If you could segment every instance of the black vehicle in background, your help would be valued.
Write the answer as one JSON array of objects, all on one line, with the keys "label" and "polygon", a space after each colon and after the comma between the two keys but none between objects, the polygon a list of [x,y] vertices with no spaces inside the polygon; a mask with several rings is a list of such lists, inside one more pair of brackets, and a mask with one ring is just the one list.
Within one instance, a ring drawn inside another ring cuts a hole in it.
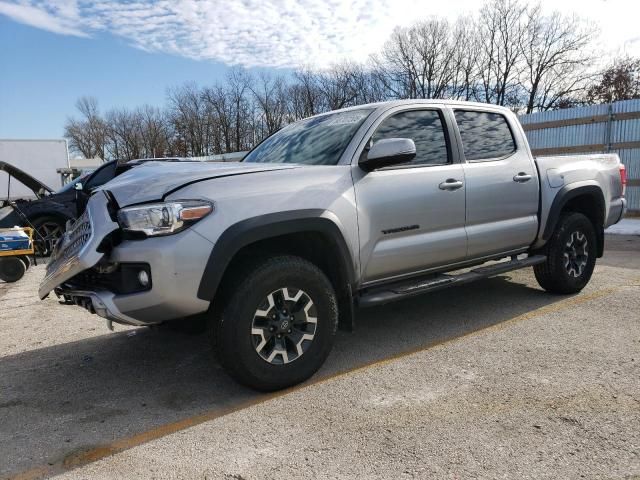
[{"label": "black vehicle in background", "polygon": [[67,221],[77,218],[85,208],[87,199],[94,189],[101,186],[120,174],[142,163],[150,161],[181,161],[189,159],[173,158],[157,158],[126,161],[109,161],[90,173],[77,178],[57,191],[53,190],[27,173],[5,162],[0,162],[0,171],[4,171],[13,179],[23,184],[33,192],[36,198],[31,200],[17,200],[13,202],[6,200],[0,200],[0,227],[27,226],[32,226],[36,229],[35,242],[36,252],[41,255],[48,255],[51,251],[57,240],[64,232]]}]

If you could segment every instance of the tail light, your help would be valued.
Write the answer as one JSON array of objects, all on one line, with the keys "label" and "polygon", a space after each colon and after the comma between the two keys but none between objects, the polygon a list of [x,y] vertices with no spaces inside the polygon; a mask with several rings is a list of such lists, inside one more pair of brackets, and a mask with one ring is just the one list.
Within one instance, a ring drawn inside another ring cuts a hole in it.
[{"label": "tail light", "polygon": [[626,169],[624,165],[625,164],[620,164],[619,169],[620,177],[622,188],[622,196],[625,196],[626,189],[627,183],[627,178]]}]

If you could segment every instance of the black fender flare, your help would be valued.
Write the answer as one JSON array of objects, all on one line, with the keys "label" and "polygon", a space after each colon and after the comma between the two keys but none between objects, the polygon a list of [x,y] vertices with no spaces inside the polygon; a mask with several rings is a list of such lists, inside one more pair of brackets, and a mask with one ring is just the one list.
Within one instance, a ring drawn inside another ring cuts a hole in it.
[{"label": "black fender flare", "polygon": [[581,196],[589,196],[595,199],[597,205],[599,210],[598,214],[602,222],[600,225],[594,225],[598,239],[598,257],[602,256],[604,244],[604,230],[603,226],[605,217],[605,201],[603,193],[600,187],[593,185],[576,185],[568,184],[561,188],[555,197],[550,208],[542,238],[545,242],[549,240],[555,229],[559,220],[561,213],[568,202],[574,198]]},{"label": "black fender flare", "polygon": [[244,247],[258,241],[292,233],[311,232],[322,233],[334,242],[341,257],[337,259],[341,273],[347,281],[346,287],[350,292],[356,278],[353,259],[340,228],[330,219],[323,216],[324,210],[316,209],[305,209],[261,215],[243,220],[228,227],[220,236],[214,245],[208,259],[198,288],[197,297],[203,300],[212,301],[227,268],[234,256]]}]

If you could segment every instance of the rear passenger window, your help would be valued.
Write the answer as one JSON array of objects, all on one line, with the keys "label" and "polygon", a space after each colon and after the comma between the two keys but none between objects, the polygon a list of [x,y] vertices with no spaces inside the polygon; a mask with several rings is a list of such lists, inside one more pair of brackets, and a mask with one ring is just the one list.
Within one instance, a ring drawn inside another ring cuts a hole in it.
[{"label": "rear passenger window", "polygon": [[397,113],[382,122],[372,137],[373,142],[383,139],[392,138],[409,138],[414,141],[416,148],[416,157],[406,165],[441,165],[449,162],[447,143],[442,120],[438,111],[434,110],[417,110]]},{"label": "rear passenger window", "polygon": [[479,161],[496,159],[508,155],[516,150],[512,133],[505,117],[501,114],[484,112],[455,110],[455,116],[461,137],[466,161]]}]

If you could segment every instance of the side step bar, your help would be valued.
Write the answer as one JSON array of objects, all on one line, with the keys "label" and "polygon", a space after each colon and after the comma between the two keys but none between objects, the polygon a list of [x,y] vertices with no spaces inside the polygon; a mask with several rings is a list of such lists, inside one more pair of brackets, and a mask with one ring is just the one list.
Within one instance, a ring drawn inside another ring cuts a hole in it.
[{"label": "side step bar", "polygon": [[520,260],[516,258],[506,262],[480,267],[458,275],[442,274],[435,274],[419,280],[411,280],[369,289],[359,297],[359,307],[366,307],[383,304],[428,292],[439,290],[452,286],[471,282],[477,280],[487,278],[504,273],[542,263],[547,259],[545,255],[535,255]]}]

